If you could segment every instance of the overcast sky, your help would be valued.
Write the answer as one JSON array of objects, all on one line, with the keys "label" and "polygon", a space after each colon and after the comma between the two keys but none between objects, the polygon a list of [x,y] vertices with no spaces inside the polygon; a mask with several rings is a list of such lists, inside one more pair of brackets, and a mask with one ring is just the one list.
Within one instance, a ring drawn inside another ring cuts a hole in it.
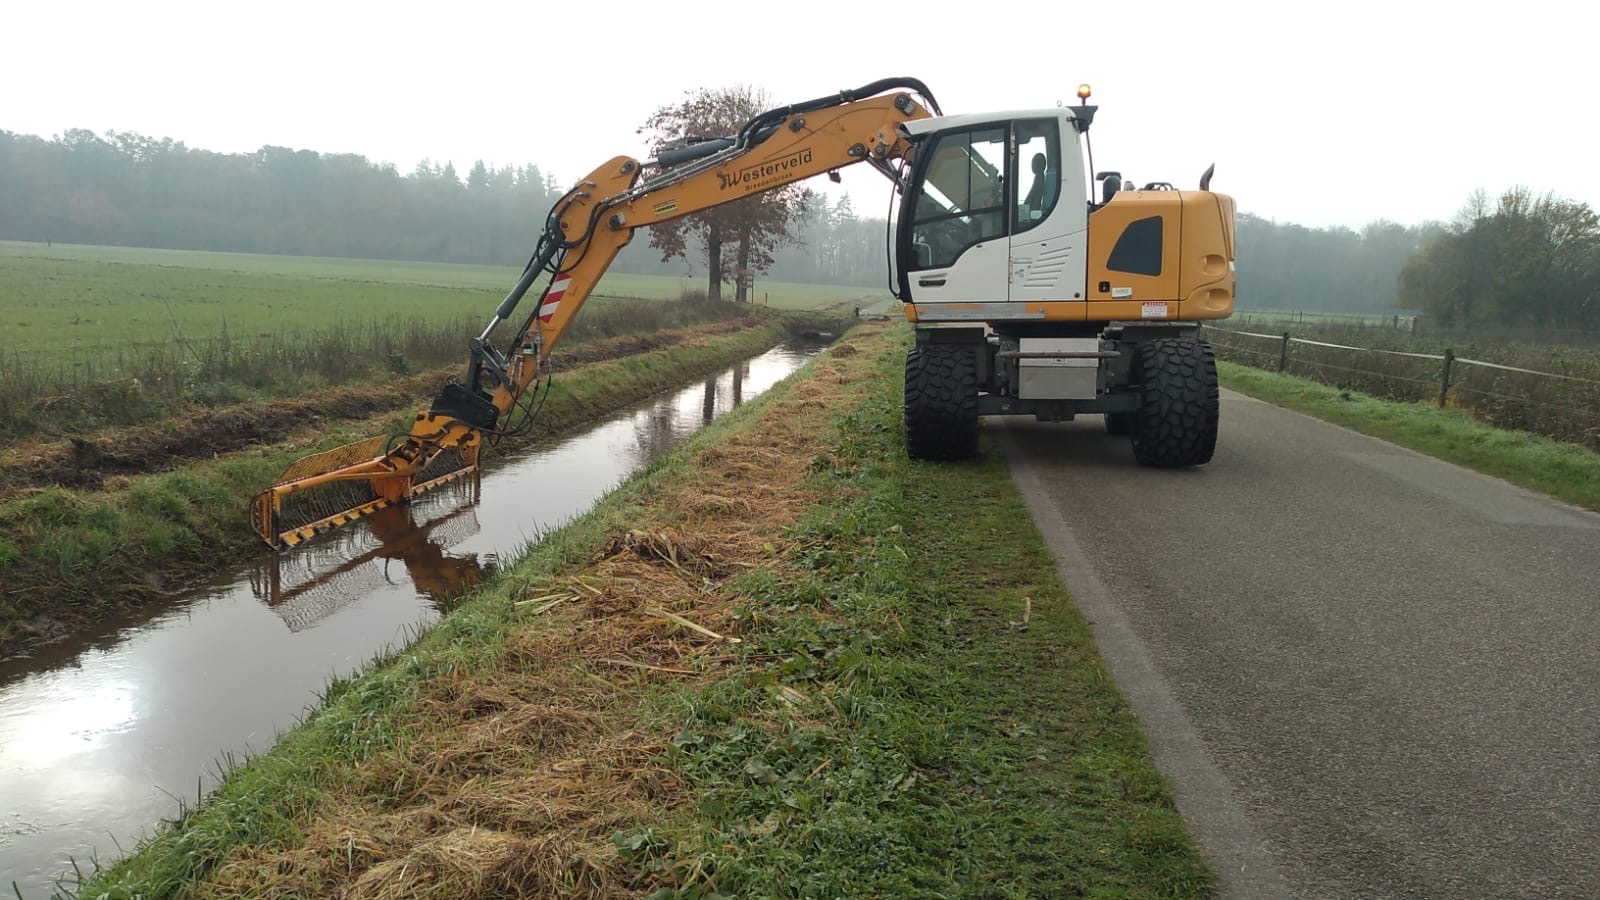
[{"label": "overcast sky", "polygon": [[[888,76],[920,77],[949,114],[1053,106],[1089,81],[1101,110],[1092,133],[1097,167],[1192,188],[1208,163],[1218,164],[1212,188],[1234,194],[1243,210],[1280,221],[1357,227],[1379,217],[1409,224],[1452,217],[1476,187],[1495,195],[1518,183],[1600,207],[1599,129],[1591,107],[1599,16],[1583,2],[1414,3],[1060,2],[874,4],[823,0],[663,3],[460,2],[422,5],[391,2],[19,2],[8,5],[0,64],[0,129],[52,137],[69,128],[136,131],[222,152],[252,151],[266,144],[364,155],[410,171],[419,159],[452,160],[462,175],[476,158],[493,165],[533,162],[567,185],[616,153],[645,154],[636,129],[652,110],[694,88],[747,84],[763,87],[779,103],[811,98]],[[846,183],[859,213],[882,215],[888,188],[859,166]]]}]

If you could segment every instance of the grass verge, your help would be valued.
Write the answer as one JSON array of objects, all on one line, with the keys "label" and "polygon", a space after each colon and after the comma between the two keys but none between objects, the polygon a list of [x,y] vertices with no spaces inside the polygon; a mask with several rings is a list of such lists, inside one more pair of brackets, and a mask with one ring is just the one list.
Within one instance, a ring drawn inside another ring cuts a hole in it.
[{"label": "grass verge", "polygon": [[1600,455],[1584,448],[1526,432],[1502,429],[1474,419],[1462,411],[1423,404],[1388,401],[1302,379],[1230,363],[1218,362],[1219,374],[1227,387],[1510,482],[1584,508],[1600,511]]},{"label": "grass verge", "polygon": [[909,463],[900,447],[899,374],[905,331],[877,329],[836,348],[794,380],[731,415],[631,480],[592,513],[549,537],[405,650],[330,688],[323,706],[267,755],[233,771],[213,798],[86,887],[83,896],[678,896],[1193,896],[1210,892],[1213,882],[1186,836],[1132,715],[1116,691],[999,461],[950,467]]},{"label": "grass verge", "polygon": [[[131,478],[114,489],[85,491],[56,487],[25,491],[0,504],[0,657],[35,641],[55,637],[115,610],[125,609],[215,571],[220,560],[240,559],[260,548],[245,515],[250,496],[275,480],[289,463],[303,455],[368,436],[375,425],[397,432],[409,427],[409,414],[386,420],[332,424],[312,442],[257,448],[165,473]],[[647,397],[765,349],[783,337],[783,325],[770,321],[764,326],[687,340],[665,351],[645,353],[558,373],[539,419],[541,437],[571,430],[616,407]]]}]

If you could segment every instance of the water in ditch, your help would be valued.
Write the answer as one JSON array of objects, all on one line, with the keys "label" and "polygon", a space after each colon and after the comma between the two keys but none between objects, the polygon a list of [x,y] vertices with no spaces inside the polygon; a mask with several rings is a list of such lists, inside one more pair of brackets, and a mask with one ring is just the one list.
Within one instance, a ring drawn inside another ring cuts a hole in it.
[{"label": "water in ditch", "polygon": [[44,648],[31,658],[0,661],[0,892],[9,892],[14,881],[23,898],[47,897],[56,878],[119,857],[157,824],[213,789],[228,761],[264,751],[312,705],[330,677],[351,673],[385,649],[404,644],[419,626],[437,620],[443,602],[548,529],[581,514],[624,478],[729,409],[761,393],[808,360],[816,345],[783,345],[669,396],[619,413],[580,434],[505,461],[483,475],[479,497],[445,492],[390,511],[286,554],[265,554],[252,565],[224,574],[209,586],[145,608],[138,617],[106,623],[99,631]]}]

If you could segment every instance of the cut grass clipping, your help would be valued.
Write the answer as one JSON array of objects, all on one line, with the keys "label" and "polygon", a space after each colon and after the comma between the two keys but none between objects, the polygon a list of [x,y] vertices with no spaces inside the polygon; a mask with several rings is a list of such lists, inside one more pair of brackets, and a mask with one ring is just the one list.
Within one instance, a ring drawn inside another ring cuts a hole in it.
[{"label": "cut grass clipping", "polygon": [[86,891],[87,895],[163,894],[388,897],[548,896],[1196,896],[1214,884],[1186,835],[1132,715],[1112,685],[999,460],[945,467],[907,462],[902,447],[899,389],[905,331],[875,330],[829,352],[795,381],[742,409],[632,480],[592,514],[551,537],[399,656],[330,689],[327,705],[269,755],[232,774],[214,799]]},{"label": "cut grass clipping", "polygon": [[1226,387],[1489,475],[1581,507],[1600,512],[1600,453],[1540,435],[1494,427],[1458,409],[1439,409],[1435,405],[1389,401],[1291,376],[1259,370],[1236,364],[1219,362],[1219,373]]}]

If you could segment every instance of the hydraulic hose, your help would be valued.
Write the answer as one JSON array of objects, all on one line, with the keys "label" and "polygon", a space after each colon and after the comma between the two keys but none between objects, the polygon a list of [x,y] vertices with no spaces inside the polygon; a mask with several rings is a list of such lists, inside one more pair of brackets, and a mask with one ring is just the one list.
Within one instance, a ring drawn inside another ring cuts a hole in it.
[{"label": "hydraulic hose", "polygon": [[779,124],[791,115],[841,105],[895,89],[904,88],[920,95],[936,115],[943,115],[941,110],[928,87],[921,80],[907,77],[881,79],[852,90],[845,90],[809,101],[777,108],[758,114],[742,127],[736,139],[736,147],[745,148],[760,142],[755,136],[756,132],[765,126]]}]

